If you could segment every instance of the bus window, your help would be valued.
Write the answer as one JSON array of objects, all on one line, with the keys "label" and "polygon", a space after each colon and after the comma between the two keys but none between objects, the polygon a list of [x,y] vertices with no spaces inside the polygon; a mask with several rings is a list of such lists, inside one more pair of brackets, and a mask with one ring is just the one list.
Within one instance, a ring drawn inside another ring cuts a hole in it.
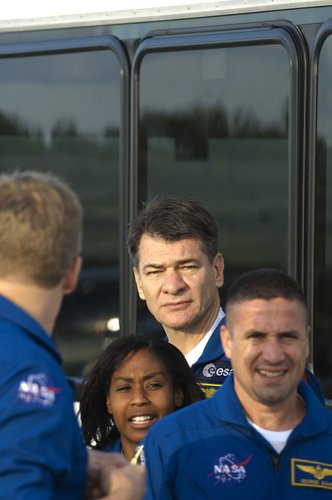
[{"label": "bus window", "polygon": [[[288,194],[289,186],[289,92],[290,86],[289,57],[283,45],[273,44],[175,51],[147,52],[142,59],[139,76],[139,171],[141,180],[145,171],[146,193],[141,195],[149,199],[157,195],[194,197],[200,199],[216,215],[220,228],[220,249],[224,255],[226,268],[226,285],[239,273],[258,266],[269,266],[286,270],[288,265],[287,245],[289,228],[288,215],[290,210]],[[222,300],[226,293],[221,289]]]},{"label": "bus window", "polygon": [[314,368],[321,380],[325,397],[332,399],[332,346],[331,342],[332,320],[331,295],[332,283],[332,91],[331,87],[332,69],[332,37],[329,35],[322,47],[319,63],[318,85],[317,121],[316,185],[315,190],[316,194],[315,227],[315,269],[314,292],[314,327],[313,331],[314,347]]},{"label": "bus window", "polygon": [[104,346],[104,333],[111,333],[116,335],[119,329],[119,146],[120,114],[120,69],[118,59],[111,50],[90,50],[90,51],[59,53],[0,59],[0,172],[19,170],[36,170],[52,172],[67,181],[80,197],[84,211],[83,269],[77,291],[71,296],[66,297],[55,329],[55,338],[64,359],[64,365],[67,375],[80,376],[87,363],[94,361]]}]

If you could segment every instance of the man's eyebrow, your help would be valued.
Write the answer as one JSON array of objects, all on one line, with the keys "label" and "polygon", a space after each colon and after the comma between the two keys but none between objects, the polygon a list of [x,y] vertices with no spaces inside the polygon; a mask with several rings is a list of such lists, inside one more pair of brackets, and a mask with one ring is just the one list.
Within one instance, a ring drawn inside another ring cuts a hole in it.
[{"label": "man's eyebrow", "polygon": [[[193,258],[186,258],[184,259],[180,259],[175,261],[175,265],[177,266],[191,263],[195,264],[199,264],[200,263],[199,259]],[[143,266],[143,270],[148,269],[146,268],[161,269],[167,266],[165,266],[165,265],[161,263],[161,264],[152,263],[148,263]]]},{"label": "man's eyebrow", "polygon": [[162,264],[148,263],[143,266],[143,270],[146,270],[147,268],[160,269],[164,267],[166,267]]},{"label": "man's eyebrow", "polygon": [[[279,337],[279,336],[288,335],[299,335],[299,332],[296,330],[292,329],[290,330],[280,331],[274,334],[274,336]],[[258,329],[252,329],[245,332],[247,336],[248,336],[252,334],[264,335],[266,336],[270,334],[268,333]]]},{"label": "man's eyebrow", "polygon": [[182,265],[182,264],[193,263],[197,264],[201,261],[199,259],[195,258],[187,258],[185,259],[181,259],[177,261],[177,264]]},{"label": "man's eyebrow", "polygon": [[267,335],[267,332],[262,331],[258,329],[252,329],[248,330],[244,333],[248,336],[253,334],[266,335]]},{"label": "man's eyebrow", "polygon": [[292,330],[287,330],[279,332],[279,334],[280,336],[285,335],[300,335],[298,334],[302,333],[297,330],[291,329]]}]

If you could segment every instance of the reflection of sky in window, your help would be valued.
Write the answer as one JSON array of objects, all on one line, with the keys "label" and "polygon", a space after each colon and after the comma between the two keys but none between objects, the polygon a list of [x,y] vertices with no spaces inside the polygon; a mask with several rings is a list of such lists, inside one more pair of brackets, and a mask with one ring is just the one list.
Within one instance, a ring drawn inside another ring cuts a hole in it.
[{"label": "reflection of sky in window", "polygon": [[332,69],[332,42],[331,37],[328,37],[323,46],[319,61],[319,76],[318,80],[319,84],[319,93],[318,91],[319,98],[318,103],[319,107],[318,114],[319,112],[318,121],[318,132],[320,136],[331,137],[332,124],[331,120],[332,114],[332,89],[331,85]]},{"label": "reflection of sky in window", "polygon": [[[282,46],[266,46],[246,47],[150,54],[144,57],[141,69],[141,101],[144,109],[173,110],[183,109],[195,103],[210,106],[221,104],[229,113],[233,113],[240,108],[253,113],[261,120],[262,124],[285,118],[285,106],[280,110],[280,103],[286,103],[289,87],[288,54]],[[271,99],[271,89],[272,88],[275,99]]]},{"label": "reflection of sky in window", "polygon": [[320,56],[318,80],[319,84],[318,93],[318,120],[317,125],[319,138],[325,141],[327,154],[326,175],[326,222],[325,247],[326,265],[332,268],[332,131],[332,89],[331,85],[332,73],[332,41],[331,36],[326,39]]},{"label": "reflection of sky in window", "polygon": [[55,123],[60,119],[65,119],[73,121],[80,132],[87,134],[101,134],[106,127],[118,125],[119,119],[120,97],[120,75],[119,66],[116,56],[110,51],[94,51],[96,52],[8,59],[0,60],[0,111],[7,114],[16,116],[31,128],[41,128],[47,137]]}]

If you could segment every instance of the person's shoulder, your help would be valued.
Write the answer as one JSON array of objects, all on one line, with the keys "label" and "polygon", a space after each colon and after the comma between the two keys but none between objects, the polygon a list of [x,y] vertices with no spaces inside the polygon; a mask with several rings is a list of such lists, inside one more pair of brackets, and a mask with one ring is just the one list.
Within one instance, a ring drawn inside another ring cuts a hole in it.
[{"label": "person's shoulder", "polygon": [[329,455],[332,445],[332,411],[328,408],[319,403],[316,409],[316,413],[313,417],[311,413],[311,415],[306,422],[305,428],[308,433],[314,437],[318,437],[318,445],[316,446],[321,446],[326,449],[327,447]]},{"label": "person's shoulder", "polygon": [[0,403],[1,408],[8,408],[8,400],[11,401],[13,411],[18,411],[22,413],[32,410],[53,411],[58,412],[60,407],[62,412],[72,411],[73,394],[73,390],[66,378],[61,365],[57,361],[48,350],[40,346],[35,342],[28,341],[27,343],[18,343],[18,346],[14,342],[12,347],[0,355],[0,374],[2,382],[1,392],[3,397]]},{"label": "person's shoulder", "polygon": [[190,431],[197,431],[200,429],[205,429],[207,421],[214,412],[214,405],[213,398],[209,398],[192,404],[184,408],[178,410],[164,417],[155,424],[154,425],[149,432],[149,436],[152,433],[160,437],[162,436],[166,438],[177,432]]},{"label": "person's shoulder", "polygon": [[308,386],[312,389],[318,399],[324,404],[325,404],[323,392],[320,381],[316,375],[308,369],[306,368],[303,378],[303,380],[307,382]]},{"label": "person's shoulder", "polygon": [[317,412],[321,413],[326,420],[328,424],[330,432],[331,432],[332,435],[332,410],[331,406],[330,408],[326,406],[320,405],[321,406],[317,407]]},{"label": "person's shoulder", "polygon": [[332,430],[332,408],[329,408],[325,407],[325,409],[328,421],[331,428]]},{"label": "person's shoulder", "polygon": [[[54,341],[36,321],[36,320],[24,312],[20,315],[12,317],[0,307],[0,367],[1,373],[8,381],[17,378],[23,379],[32,375],[44,374],[48,378],[54,379],[59,383],[64,384],[64,375],[62,367],[61,358]],[[21,310],[13,304],[17,311]]]},{"label": "person's shoulder", "polygon": [[305,427],[306,431],[317,433],[324,433],[331,436],[332,440],[332,411],[323,404],[317,395],[307,383],[302,380],[299,386],[299,390],[300,396],[304,399],[306,406],[306,416],[303,422]]},{"label": "person's shoulder", "polygon": [[[0,370],[3,378],[4,377],[9,381],[17,378],[22,379],[22,378],[42,374],[46,377],[65,385],[65,375],[62,366],[60,357],[53,345],[46,343],[38,342],[38,338],[34,338],[30,335],[23,332],[19,328],[15,330],[17,334],[5,336],[8,340],[5,344],[0,340]],[[2,333],[0,327],[0,334]]]}]

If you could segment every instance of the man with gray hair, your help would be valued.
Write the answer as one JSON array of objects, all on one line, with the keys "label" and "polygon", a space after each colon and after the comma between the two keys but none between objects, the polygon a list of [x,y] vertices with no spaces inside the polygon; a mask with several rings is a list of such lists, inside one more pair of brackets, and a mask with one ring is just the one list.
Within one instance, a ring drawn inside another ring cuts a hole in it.
[{"label": "man with gray hair", "polygon": [[150,311],[163,326],[169,342],[176,346],[184,355],[195,374],[197,381],[207,396],[212,396],[233,370],[220,342],[219,330],[224,321],[224,313],[221,308],[219,292],[224,280],[224,261],[218,247],[218,229],[216,219],[199,201],[191,199],[157,198],[146,205],[130,226],[129,235],[129,248],[134,264],[134,273],[140,298],[145,300]]}]

